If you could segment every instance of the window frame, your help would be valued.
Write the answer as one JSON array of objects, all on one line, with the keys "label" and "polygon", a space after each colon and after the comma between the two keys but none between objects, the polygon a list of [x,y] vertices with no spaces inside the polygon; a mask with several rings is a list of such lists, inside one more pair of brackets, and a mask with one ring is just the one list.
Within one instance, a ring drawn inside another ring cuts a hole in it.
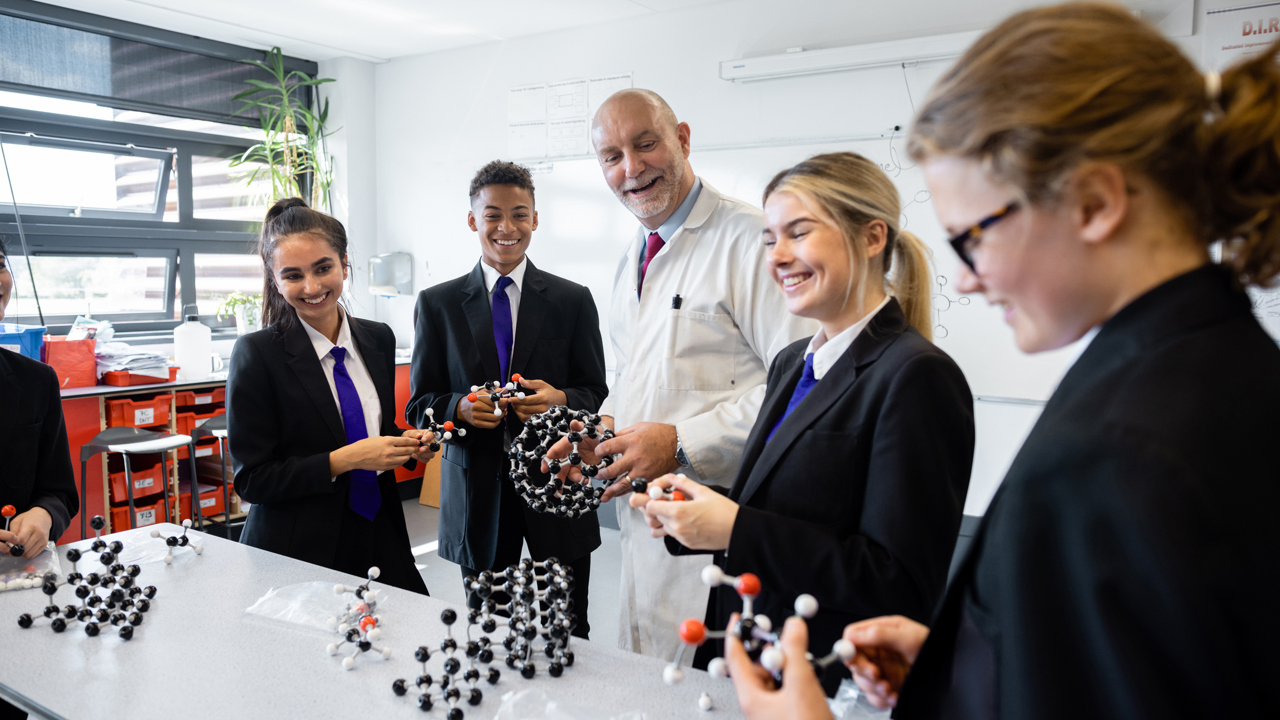
[{"label": "window frame", "polygon": [[[0,107],[0,133],[31,134],[44,141],[171,149],[176,176],[177,222],[162,222],[164,205],[159,205],[160,216],[153,219],[136,219],[136,213],[97,212],[81,217],[29,214],[19,205],[27,243],[33,256],[48,254],[107,255],[155,255],[160,251],[170,251],[176,262],[170,263],[170,277],[166,282],[166,317],[139,318],[136,314],[101,314],[94,317],[113,320],[118,334],[167,332],[181,323],[174,311],[173,290],[175,281],[179,286],[179,308],[196,302],[194,254],[250,254],[255,251],[261,222],[196,218],[194,212],[192,161],[194,155],[233,158],[254,145],[254,140],[6,107]],[[17,262],[25,256],[12,206],[0,202],[0,232],[6,236],[10,261]],[[46,319],[50,334],[67,334],[71,320],[61,316]],[[204,323],[213,327],[231,326],[233,321],[202,318]],[[14,316],[9,321],[38,322],[38,316]]]}]

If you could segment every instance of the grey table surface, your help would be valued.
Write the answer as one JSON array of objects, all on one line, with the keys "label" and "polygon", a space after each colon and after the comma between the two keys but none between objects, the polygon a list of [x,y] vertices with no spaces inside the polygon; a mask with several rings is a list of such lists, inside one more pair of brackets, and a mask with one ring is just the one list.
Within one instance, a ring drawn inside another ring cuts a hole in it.
[{"label": "grey table surface", "polygon": [[[158,561],[143,563],[139,582],[159,589],[151,609],[132,640],[125,643],[111,631],[89,638],[77,622],[59,635],[40,614],[48,600],[39,589],[0,592],[0,696],[41,718],[214,718],[218,720],[293,717],[445,717],[446,706],[439,704],[429,714],[418,710],[413,693],[397,698],[390,688],[395,678],[415,678],[422,670],[412,651],[421,644],[437,649],[446,632],[439,618],[445,602],[382,585],[383,644],[394,650],[389,660],[363,654],[350,672],[324,650],[337,635],[262,619],[244,612],[271,588],[310,581],[356,585],[363,579],[193,531],[205,548],[201,556],[179,548],[171,565]],[[558,702],[604,711],[600,717],[640,710],[648,718],[740,718],[731,683],[688,668],[683,683],[669,687],[661,681],[662,661],[626,652],[605,643],[572,640],[576,661],[559,679],[547,675],[545,656],[539,655],[539,674],[529,681],[495,660],[503,675],[497,685],[479,684],[486,696],[478,708],[461,703],[467,719],[495,717],[506,693],[538,687]],[[113,534],[127,545],[124,557],[161,543],[148,535],[153,527],[172,535],[182,528],[165,524]],[[713,698],[713,711],[698,711],[697,699],[704,690]],[[38,617],[35,627],[23,630],[16,622],[22,612]],[[61,606],[77,601],[64,585],[54,597]],[[71,571],[64,554],[69,547],[87,548],[90,540],[60,547],[65,571]],[[428,671],[438,676],[444,654],[434,653]],[[96,570],[99,565],[81,560],[80,572]],[[466,622],[463,616],[453,630],[456,638]],[[506,632],[501,627],[492,637],[497,643]]]}]

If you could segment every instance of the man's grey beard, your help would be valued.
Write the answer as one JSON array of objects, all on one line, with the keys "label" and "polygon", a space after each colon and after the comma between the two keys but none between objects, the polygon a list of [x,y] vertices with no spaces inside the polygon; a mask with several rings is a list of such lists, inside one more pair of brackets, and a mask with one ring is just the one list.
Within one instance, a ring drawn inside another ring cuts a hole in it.
[{"label": "man's grey beard", "polygon": [[[655,188],[658,192],[652,197],[645,200],[637,200],[630,195],[626,189],[615,193],[627,209],[637,218],[648,218],[660,214],[669,208],[677,200],[683,177],[683,163],[677,163],[673,168],[669,168],[668,171]],[[647,181],[634,183],[637,186],[643,186]]]}]

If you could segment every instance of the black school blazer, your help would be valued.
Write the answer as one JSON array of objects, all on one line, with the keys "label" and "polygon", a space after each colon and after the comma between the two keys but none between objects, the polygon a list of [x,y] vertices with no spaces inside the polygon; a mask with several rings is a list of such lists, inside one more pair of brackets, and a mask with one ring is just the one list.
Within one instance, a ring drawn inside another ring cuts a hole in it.
[{"label": "black school blazer", "polygon": [[1280,718],[1279,676],[1280,482],[1276,449],[1280,433],[1280,351],[1252,316],[1249,299],[1220,267],[1207,266],[1171,280],[1141,296],[1108,320],[1056,390],[1014,461],[948,591],[932,631],[902,691],[896,718]]},{"label": "black school blazer", "polygon": [[[330,480],[329,453],[347,445],[340,412],[314,348],[300,320],[295,318],[290,329],[282,333],[278,324],[239,338],[232,353],[227,384],[228,437],[233,457],[236,493],[253,505],[241,535],[243,543],[322,566],[333,567],[343,511],[348,504],[349,472]],[[346,315],[351,334],[378,393],[382,410],[381,436],[400,436],[403,431],[397,426],[394,387],[395,336],[387,325]],[[400,528],[407,551],[409,541],[400,504],[383,502],[376,519]],[[379,474],[379,486],[395,482],[393,470]]]},{"label": "black school blazer", "polygon": [[[461,422],[456,415],[458,402],[470,392],[471,386],[498,379],[499,367],[492,325],[492,313],[480,263],[468,274],[421,291],[415,309],[415,337],[411,376],[411,398],[405,410],[409,420],[423,425],[427,408],[431,408],[437,421]],[[607,393],[602,340],[594,302],[587,288],[539,269],[528,261],[523,282],[509,372],[549,383],[566,394],[568,408],[597,411]],[[441,470],[441,507],[438,551],[441,558],[472,568],[489,568],[496,552],[501,483],[510,483],[502,427],[484,430],[468,427],[467,435],[443,446]],[[551,556],[566,562],[577,561],[600,545],[599,523],[594,510],[572,520],[525,510],[526,539],[535,558]],[[524,427],[516,420],[512,437]]]},{"label": "black school blazer", "polygon": [[[814,655],[825,656],[848,623],[879,615],[900,614],[926,622],[943,593],[970,477],[974,443],[973,397],[960,369],[949,356],[910,327],[896,299],[890,299],[766,444],[766,437],[786,407],[802,373],[808,339],[795,342],[776,357],[769,373],[765,402],[747,441],[743,462],[728,496],[740,504],[727,552],[716,554],[716,563],[733,576],[747,571],[759,575],[764,589],[754,605],[780,627],[800,593],[816,596],[822,610],[810,623],[810,646]],[[707,613],[708,626],[724,629],[731,613],[741,611],[741,601],[731,587],[713,590]],[[844,669],[833,666],[823,682],[831,691]],[[715,650],[708,642],[698,660]]]},{"label": "black school blazer", "polygon": [[0,505],[14,505],[20,514],[36,506],[44,508],[52,518],[49,539],[57,541],[79,509],[79,499],[69,448],[56,373],[48,365],[0,348]]}]

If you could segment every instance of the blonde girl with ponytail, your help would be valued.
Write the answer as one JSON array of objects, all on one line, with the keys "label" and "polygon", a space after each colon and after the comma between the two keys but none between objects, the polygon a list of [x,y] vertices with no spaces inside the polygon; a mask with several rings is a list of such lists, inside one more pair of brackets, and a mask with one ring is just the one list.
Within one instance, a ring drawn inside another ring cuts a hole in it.
[{"label": "blonde girl with ponytail", "polygon": [[[782,350],[770,368],[765,399],[749,438],[739,474],[727,494],[675,475],[658,479],[653,485],[677,489],[689,499],[674,503],[635,493],[630,504],[644,509],[654,536],[666,536],[669,550],[678,553],[714,552],[714,562],[729,574],[755,573],[763,586],[754,608],[777,622],[790,615],[799,593],[814,594],[822,610],[812,621],[807,647],[816,655],[827,655],[847,623],[882,614],[898,614],[926,623],[943,591],[963,512],[974,447],[973,397],[957,364],[930,341],[929,255],[919,240],[899,228],[900,200],[892,181],[873,163],[854,152],[818,155],[778,174],[765,190],[765,236],[769,266],[792,314],[818,321],[821,331]],[[724,628],[742,604],[732,587],[713,588],[705,619],[707,627]],[[849,673],[837,662],[821,680],[830,694]],[[718,641],[699,647],[694,664],[700,668],[720,652]]]}]

